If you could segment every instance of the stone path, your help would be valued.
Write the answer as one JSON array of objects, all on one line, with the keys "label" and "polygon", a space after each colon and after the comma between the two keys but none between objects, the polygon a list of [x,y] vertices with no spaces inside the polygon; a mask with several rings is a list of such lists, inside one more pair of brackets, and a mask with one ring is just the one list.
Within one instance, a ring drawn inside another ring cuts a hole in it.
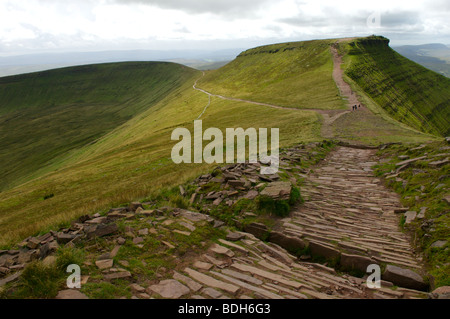
[{"label": "stone path", "polygon": [[[373,174],[372,169],[375,151],[341,147],[333,151],[312,171],[294,169],[298,163],[320,149],[320,142],[287,150],[282,153],[281,169],[295,181],[293,174],[298,174],[307,179],[301,190],[306,202],[295,207],[288,218],[274,218],[275,224],[268,238],[261,235],[259,227],[267,227],[255,222],[243,227],[245,232],[236,231],[208,214],[176,208],[164,207],[146,210],[142,207],[152,203],[132,203],[127,207],[113,208],[105,215],[82,216],[68,228],[50,232],[39,237],[30,237],[19,244],[17,250],[0,251],[0,289],[19,278],[20,272],[30,261],[40,259],[45,263],[55,263],[54,253],[59,246],[75,247],[81,244],[86,252],[85,266],[89,269],[82,277],[83,285],[87,283],[114,282],[118,279],[128,281],[133,299],[166,298],[239,298],[297,299],[402,298],[428,298],[428,293],[410,289],[421,289],[421,277],[407,269],[420,270],[420,261],[411,248],[408,237],[399,230],[395,210],[403,212],[395,193],[389,192]],[[223,170],[221,177],[214,177],[210,174],[200,176],[195,182],[197,186],[208,185],[214,180],[220,185],[235,185],[227,190],[228,196],[237,193],[244,197],[257,190],[260,183],[262,178],[270,180],[264,190],[268,192],[281,176],[258,176],[256,166],[237,164]],[[306,262],[305,255],[299,258],[286,251],[293,245],[307,247],[312,255],[324,256],[329,259],[339,257],[340,264],[366,272],[368,264],[388,263],[399,267],[388,266],[389,274],[383,278],[381,289],[369,289],[364,278],[358,278],[318,263]],[[158,274],[150,278],[130,264],[133,257],[148,259],[149,254],[177,262],[175,268],[157,267],[154,271]],[[179,248],[185,238],[199,238],[205,229],[220,228],[225,233],[214,240],[203,236],[199,246],[177,256]],[[215,187],[216,192],[208,193],[211,203],[202,208],[212,207],[225,191]],[[62,290],[58,298],[85,298],[77,291]],[[136,255],[117,257],[131,246]],[[102,247],[95,243],[98,237],[104,238]],[[184,187],[180,187],[180,193],[186,192]],[[160,245],[153,246],[156,239]],[[393,283],[400,287],[392,289]],[[266,238],[268,243],[258,238]]]},{"label": "stone path", "polygon": [[339,54],[335,44],[330,49],[332,54],[334,67],[333,68],[333,78],[339,90],[341,97],[348,102],[347,103],[348,110],[337,109],[337,110],[316,109],[306,108],[299,109],[288,107],[242,99],[226,96],[218,95],[197,87],[197,82],[205,76],[205,72],[202,73],[202,77],[196,80],[193,85],[193,89],[208,95],[208,102],[201,113],[197,118],[198,121],[203,115],[211,104],[211,97],[215,97],[226,100],[249,103],[254,105],[265,106],[278,109],[285,109],[303,111],[313,111],[318,113],[323,117],[322,130],[322,136],[326,138],[333,138],[334,134],[331,126],[337,119],[345,114],[349,113],[353,105],[361,105],[362,109],[366,107],[360,102],[348,83],[344,81],[343,74],[344,72],[341,67],[342,63],[342,58]]},{"label": "stone path", "polygon": [[[307,199],[305,203],[294,210],[289,218],[283,219],[280,227],[285,234],[298,237],[311,242],[317,243],[327,257],[331,258],[341,253],[348,255],[356,255],[370,258],[373,263],[385,263],[394,264],[404,268],[421,269],[421,258],[415,255],[410,243],[408,236],[399,230],[399,218],[394,211],[403,212],[397,195],[383,186],[380,179],[374,177],[371,167],[375,164],[374,157],[376,150],[368,150],[340,147],[334,151],[306,178],[306,182],[302,189],[302,195]],[[363,264],[365,259],[360,259]]]},{"label": "stone path", "polygon": [[[388,288],[389,283],[383,283],[387,286],[376,290],[368,289],[364,280],[348,275],[337,274],[334,269],[318,264],[303,262],[299,262],[297,258],[286,252],[283,248],[271,243],[265,243],[248,233],[238,232],[243,238],[233,242],[219,238],[219,244],[213,244],[197,261],[180,272],[174,272],[173,279],[186,286],[184,298],[200,299],[205,298],[235,298],[246,299],[251,298],[274,299],[316,299],[381,298],[420,298],[426,297],[426,293],[400,288],[394,291]],[[179,292],[180,288],[174,290],[174,295]],[[149,288],[159,291],[160,287]]]},{"label": "stone path", "polygon": [[[200,256],[191,264],[180,271],[174,271],[171,280],[165,280],[156,285],[150,286],[146,291],[149,296],[155,293],[167,298],[186,298],[201,299],[206,298],[225,299],[232,298],[247,299],[251,298],[272,299],[299,299],[386,298],[421,298],[426,297],[426,293],[400,288],[394,291],[386,287],[376,290],[368,289],[364,280],[348,275],[337,274],[334,269],[319,264],[300,262],[282,248],[272,243],[265,243],[247,232],[235,232],[226,237],[232,240],[219,239],[218,243],[214,243]],[[181,216],[189,219],[192,224],[208,217],[191,211],[187,214],[182,212]]]}]

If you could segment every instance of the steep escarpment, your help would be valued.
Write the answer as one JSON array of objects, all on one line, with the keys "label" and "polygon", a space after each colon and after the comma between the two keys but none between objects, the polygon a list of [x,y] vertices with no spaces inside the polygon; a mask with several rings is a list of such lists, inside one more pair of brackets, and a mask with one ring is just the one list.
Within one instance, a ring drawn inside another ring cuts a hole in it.
[{"label": "steep escarpment", "polygon": [[446,136],[450,134],[450,79],[427,69],[405,58],[390,48],[388,39],[381,37],[367,37],[345,42],[340,45],[341,51],[346,54],[347,67],[345,73],[351,79],[372,99],[395,119],[421,131],[437,135]]}]

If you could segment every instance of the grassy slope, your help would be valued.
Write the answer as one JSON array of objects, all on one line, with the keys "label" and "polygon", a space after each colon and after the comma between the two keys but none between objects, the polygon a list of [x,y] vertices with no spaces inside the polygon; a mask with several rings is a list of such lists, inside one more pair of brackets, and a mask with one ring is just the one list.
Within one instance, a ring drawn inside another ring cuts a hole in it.
[{"label": "grassy slope", "polygon": [[199,81],[199,87],[216,94],[294,108],[337,109],[345,107],[339,95],[338,90],[332,76],[333,65],[332,56],[329,49],[332,41],[328,40],[287,43],[270,45],[248,50],[242,53],[232,62],[220,69],[208,73],[205,78]]},{"label": "grassy slope", "polygon": [[[176,185],[196,176],[215,165],[175,164],[170,159],[171,148],[176,142],[170,140],[172,130],[176,127],[187,127],[192,131],[193,121],[202,111],[209,99],[206,95],[192,89],[193,82],[202,74],[198,72],[182,85],[153,106],[106,135],[94,144],[86,146],[73,153],[70,159],[60,165],[60,169],[13,189],[0,193],[0,246],[13,242],[47,228],[69,221],[78,216],[103,210],[133,200],[146,198],[163,187]],[[282,110],[213,98],[210,106],[203,117],[203,129],[211,126],[223,129],[227,127],[280,127],[280,144],[286,146],[302,141],[320,140],[320,122],[317,114],[313,112],[300,112],[296,110]],[[55,194],[51,199],[42,199],[49,194]]]},{"label": "grassy slope", "polygon": [[93,65],[60,69],[23,75],[0,78],[0,163],[1,190],[17,185],[29,178],[38,176],[43,172],[53,169],[54,164],[61,160],[60,156],[65,156],[70,150],[90,143],[154,104],[193,74],[194,70],[177,64],[145,62],[141,63],[122,63]]},{"label": "grassy slope", "polygon": [[[196,71],[182,86],[177,88],[154,105],[110,132],[95,143],[72,151],[70,157],[58,162],[58,169],[16,188],[0,193],[0,246],[14,242],[31,234],[70,220],[78,216],[99,211],[134,200],[147,198],[162,188],[177,185],[204,172],[215,165],[173,164],[170,158],[170,151],[175,142],[170,140],[173,128],[183,126],[192,130],[193,121],[202,111],[209,99],[206,95],[192,89],[192,85],[202,74]],[[275,103],[295,107],[305,106],[319,108],[341,108],[345,103],[337,96],[338,91],[331,77],[332,63],[329,47],[331,40],[277,45],[256,49],[257,54],[240,57],[229,65],[210,73],[199,82],[199,86],[215,93],[270,103]],[[213,98],[212,103],[202,118],[204,129],[211,126],[223,129],[227,127],[280,127],[280,142],[283,147],[303,141],[321,140],[319,115],[313,111],[284,110]],[[431,139],[416,132],[401,128],[409,133],[393,136],[380,136],[380,142],[399,141],[406,139]],[[233,91],[228,87],[243,75],[242,84],[234,87],[240,91]],[[296,72],[304,65],[317,65],[304,73]],[[271,51],[287,47],[295,49],[270,53],[262,53],[269,47]],[[378,136],[384,127],[375,127],[373,135]],[[261,69],[260,82],[251,79]],[[295,72],[285,72],[290,64]],[[54,197],[44,200],[44,196],[54,193]],[[356,140],[361,138],[356,134],[350,133]],[[271,71],[276,81],[270,81]],[[302,105],[298,101],[312,101]],[[311,81],[315,81],[317,87],[311,86]],[[308,56],[308,60],[298,60]],[[270,59],[276,60],[271,64]],[[392,126],[398,125],[393,121]],[[261,81],[268,85],[263,86]],[[382,117],[373,115],[378,119]]]},{"label": "grassy slope", "polygon": [[[426,143],[418,148],[418,144],[404,145],[393,145],[377,153],[386,161],[376,166],[376,174],[385,177],[385,183],[399,194],[403,205],[413,211],[419,212],[425,209],[425,217],[416,219],[411,225],[401,225],[404,229],[412,232],[416,244],[423,252],[429,267],[429,273],[433,276],[436,287],[450,285],[450,224],[449,205],[443,198],[449,194],[450,184],[449,174],[450,170],[450,163],[439,167],[429,165],[430,161],[442,160],[446,156],[441,156],[448,149],[448,144],[444,142]],[[397,169],[396,164],[402,161],[398,155],[406,155],[411,158],[428,157],[423,160],[418,161],[401,171],[397,178],[386,178]],[[433,247],[433,242],[442,241],[447,243],[442,247]]]},{"label": "grassy slope", "polygon": [[422,134],[407,127],[404,127],[388,119],[384,118],[379,114],[376,114],[369,110],[362,109],[357,111],[345,114],[335,121],[332,126],[334,135],[337,139],[349,142],[357,142],[358,144],[375,145],[375,146],[386,143],[400,142],[407,143],[416,143],[429,141],[435,139],[434,137],[426,134]]},{"label": "grassy slope", "polygon": [[388,39],[378,37],[359,39],[342,44],[341,48],[347,55],[347,63],[346,74],[372,99],[395,119],[407,124],[421,131],[438,135],[450,135],[450,79],[429,70],[403,57],[388,47]]}]

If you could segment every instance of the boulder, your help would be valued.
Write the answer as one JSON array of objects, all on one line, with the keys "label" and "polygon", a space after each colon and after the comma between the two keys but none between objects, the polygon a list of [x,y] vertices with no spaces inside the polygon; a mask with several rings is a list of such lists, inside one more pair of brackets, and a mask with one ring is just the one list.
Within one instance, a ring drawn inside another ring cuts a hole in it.
[{"label": "boulder", "polygon": [[105,223],[108,217],[104,216],[100,217],[99,217],[86,221],[86,224],[101,224]]},{"label": "boulder", "polygon": [[254,190],[250,190],[244,197],[244,198],[249,199],[251,200],[256,198],[259,195],[258,191]]},{"label": "boulder", "polygon": [[73,289],[67,289],[65,290],[59,291],[55,299],[89,299],[86,295],[77,290]]},{"label": "boulder", "polygon": [[245,235],[241,233],[235,232],[231,232],[227,234],[226,239],[230,241],[238,241],[246,237],[245,236]]},{"label": "boulder", "polygon": [[427,209],[427,207],[421,207],[421,209],[418,215],[417,216],[418,219],[422,219],[425,218],[425,214]]},{"label": "boulder", "polygon": [[407,211],[404,215],[406,219],[405,222],[405,224],[409,224],[413,221],[414,221],[417,215],[417,212],[415,211]]},{"label": "boulder", "polygon": [[285,200],[289,199],[291,191],[292,186],[291,186],[290,182],[287,182],[279,181],[277,182],[272,182],[268,184],[266,188],[264,188],[262,192],[261,190],[261,195],[269,196],[270,197],[276,200]]},{"label": "boulder", "polygon": [[446,195],[443,199],[443,201],[447,203],[448,204],[450,204],[450,195]]},{"label": "boulder", "polygon": [[310,251],[313,256],[319,256],[323,257],[327,259],[335,259],[339,258],[340,254],[341,254],[339,250],[325,244],[313,241],[310,241],[309,245]]},{"label": "boulder", "polygon": [[76,235],[65,233],[59,232],[56,237],[57,239],[58,244],[65,244],[69,242],[75,238],[76,236]]},{"label": "boulder", "polygon": [[218,206],[223,200],[223,198],[219,197],[217,198],[213,201],[213,205]]},{"label": "boulder", "polygon": [[172,279],[167,279],[169,280],[164,280],[159,283],[160,284],[155,285],[151,285],[147,290],[147,291],[150,295],[153,291],[154,292],[160,295],[165,298],[176,299],[190,293],[190,289],[176,280]]},{"label": "boulder", "polygon": [[437,241],[436,241],[432,244],[429,246],[432,248],[443,248],[447,243],[447,241],[445,240],[439,240]]},{"label": "boulder", "polygon": [[438,299],[450,299],[450,286],[443,286],[434,290],[431,294],[433,298]]},{"label": "boulder", "polygon": [[266,225],[259,223],[250,223],[244,227],[244,231],[252,234],[256,237],[260,239],[265,240],[269,234],[269,231]]},{"label": "boulder", "polygon": [[117,279],[120,279],[131,278],[131,273],[127,271],[120,271],[122,272],[117,272],[105,275],[104,278],[105,280],[109,281]]},{"label": "boulder", "polygon": [[349,269],[354,269],[362,271],[362,272],[366,273],[368,265],[376,263],[371,258],[363,256],[341,253],[341,257],[340,262],[341,266],[342,266]]},{"label": "boulder", "polygon": [[118,228],[116,224],[114,223],[106,225],[99,225],[88,231],[87,232],[87,237],[90,238],[96,237],[100,237],[112,234],[118,231]]},{"label": "boulder", "polygon": [[128,208],[128,212],[129,211],[135,212],[139,207],[143,209],[143,207],[141,203],[139,202],[134,202],[130,203],[130,204]]},{"label": "boulder", "polygon": [[37,249],[35,248],[39,247],[41,240],[40,240],[36,238],[31,238],[27,243],[27,247],[31,249]]},{"label": "boulder", "polygon": [[20,277],[21,273],[21,271],[20,271],[0,280],[0,287],[1,287],[7,284],[16,280]]},{"label": "boulder", "polygon": [[387,265],[386,269],[382,276],[382,279],[393,283],[398,286],[406,288],[418,290],[422,291],[426,291],[428,288],[428,286],[420,275],[413,271],[408,269],[404,269],[396,266],[391,265]]},{"label": "boulder", "polygon": [[273,231],[270,234],[269,241],[278,245],[287,250],[291,252],[302,250],[307,246],[305,242],[301,239],[297,237],[289,236],[279,232]]},{"label": "boulder", "polygon": [[215,253],[220,255],[224,255],[231,258],[235,256],[234,252],[227,248],[221,245],[215,244],[213,244],[210,248],[211,251]]},{"label": "boulder", "polygon": [[98,268],[102,270],[103,269],[107,269],[112,267],[113,265],[113,260],[111,259],[103,259],[101,260],[97,260],[95,263]]},{"label": "boulder", "polygon": [[145,292],[145,288],[139,285],[134,283],[129,286],[132,292],[137,293],[143,293]]},{"label": "boulder", "polygon": [[444,165],[445,165],[450,162],[449,158],[446,158],[446,159],[438,161],[434,161],[429,163],[429,166],[436,167],[440,167]]},{"label": "boulder", "polygon": [[228,180],[228,184],[233,187],[243,187],[245,184],[245,180]]},{"label": "boulder", "polygon": [[426,156],[422,156],[417,158],[407,160],[397,163],[396,164],[397,168],[398,167],[410,164],[417,161],[422,160],[427,158]]},{"label": "boulder", "polygon": [[224,224],[225,226],[225,223],[221,221],[217,220],[215,220],[213,226],[213,228],[218,228],[223,226]]}]

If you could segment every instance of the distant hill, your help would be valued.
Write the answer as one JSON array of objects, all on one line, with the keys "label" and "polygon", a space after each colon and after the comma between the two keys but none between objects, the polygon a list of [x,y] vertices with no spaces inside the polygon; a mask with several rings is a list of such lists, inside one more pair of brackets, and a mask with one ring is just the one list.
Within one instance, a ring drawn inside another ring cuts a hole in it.
[{"label": "distant hill", "polygon": [[202,69],[211,69],[219,67],[234,59],[243,49],[235,49],[213,50],[174,50],[170,51],[158,50],[119,50],[113,51],[79,52],[45,53],[0,57],[0,77],[47,70],[64,67],[84,65],[104,63],[156,61],[171,62],[182,64],[195,68]]},{"label": "distant hill", "polygon": [[396,47],[394,47],[394,50],[411,60],[424,66],[429,69],[439,73],[446,76],[446,77],[450,77],[450,47],[443,44],[427,44],[423,45],[411,45]]},{"label": "distant hill", "polygon": [[57,161],[60,156],[73,149],[91,143],[108,132],[119,126],[153,105],[195,73],[193,69],[173,63],[131,62],[129,63],[104,64],[74,67],[0,78],[0,163],[0,181],[0,190],[19,184],[30,174],[36,174],[37,170]]}]

